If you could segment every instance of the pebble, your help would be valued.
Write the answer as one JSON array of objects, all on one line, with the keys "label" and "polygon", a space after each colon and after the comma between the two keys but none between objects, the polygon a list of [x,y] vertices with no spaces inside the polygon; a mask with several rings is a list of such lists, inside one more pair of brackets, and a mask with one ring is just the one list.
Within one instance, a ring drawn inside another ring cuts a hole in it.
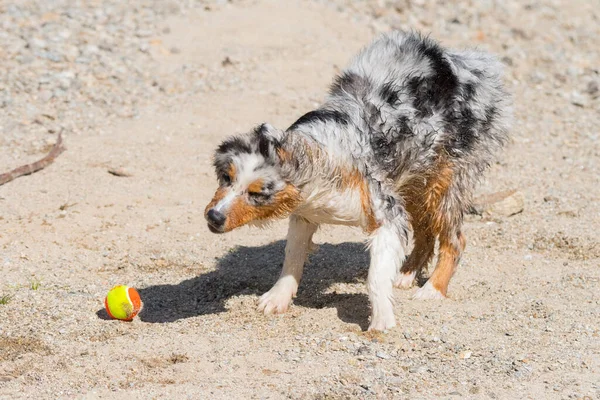
[{"label": "pebble", "polygon": [[572,104],[578,107],[587,108],[590,104],[589,98],[580,93],[581,92],[573,91],[570,96],[570,100]]},{"label": "pebble", "polygon": [[590,81],[587,85],[585,92],[586,93],[590,95],[594,96],[598,94],[600,90],[598,82],[594,81]]},{"label": "pebble", "polygon": [[378,358],[385,359],[389,359],[391,356],[385,352],[379,351],[375,353]]},{"label": "pebble", "polygon": [[509,190],[480,196],[475,199],[469,212],[473,214],[482,215],[501,216],[508,217],[522,212],[524,208],[524,195],[519,190]]}]

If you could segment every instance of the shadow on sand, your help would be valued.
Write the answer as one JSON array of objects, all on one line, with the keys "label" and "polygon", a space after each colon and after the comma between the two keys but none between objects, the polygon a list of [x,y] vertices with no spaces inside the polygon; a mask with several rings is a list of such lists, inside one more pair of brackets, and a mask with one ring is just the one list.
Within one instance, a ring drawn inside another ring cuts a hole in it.
[{"label": "shadow on sand", "polygon": [[[279,241],[260,247],[238,247],[233,249],[219,260],[215,271],[209,272],[173,285],[158,285],[140,289],[139,292],[145,306],[139,316],[143,322],[158,323],[172,322],[181,319],[226,311],[225,304],[230,297],[241,295],[259,295],[269,290],[279,276],[283,260],[285,241]],[[362,283],[366,278],[369,261],[368,253],[362,243],[345,243],[336,245],[322,244],[317,252],[311,256],[305,267],[303,278],[294,304],[311,308],[335,307],[340,319],[348,323],[355,323],[365,330],[368,324],[369,308],[368,297],[364,294],[340,294],[335,292],[325,293],[331,285],[338,282],[349,283]],[[98,315],[101,319],[106,311],[98,310]]]}]

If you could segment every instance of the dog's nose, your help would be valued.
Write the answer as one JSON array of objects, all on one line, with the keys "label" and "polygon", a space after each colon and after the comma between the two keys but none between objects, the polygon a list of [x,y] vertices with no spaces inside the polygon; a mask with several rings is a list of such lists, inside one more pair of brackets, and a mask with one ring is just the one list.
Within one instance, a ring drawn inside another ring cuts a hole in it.
[{"label": "dog's nose", "polygon": [[216,227],[220,227],[225,223],[226,217],[224,214],[214,209],[210,209],[207,214],[206,218],[210,224]]}]

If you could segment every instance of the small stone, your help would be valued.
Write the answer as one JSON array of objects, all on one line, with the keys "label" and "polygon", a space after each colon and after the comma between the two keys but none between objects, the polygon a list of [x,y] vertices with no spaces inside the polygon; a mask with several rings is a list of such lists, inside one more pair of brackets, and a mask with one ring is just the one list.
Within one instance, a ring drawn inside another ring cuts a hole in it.
[{"label": "small stone", "polygon": [[383,359],[389,359],[390,357],[391,356],[386,353],[381,351],[378,351],[376,354],[377,357]]},{"label": "small stone", "polygon": [[585,90],[585,94],[586,93],[593,96],[597,94],[600,90],[599,85],[596,81],[590,81],[587,86]]},{"label": "small stone", "polygon": [[97,55],[100,51],[99,47],[95,45],[91,44],[87,44],[83,49],[82,53],[86,55]]},{"label": "small stone", "polygon": [[148,30],[137,30],[135,34],[136,36],[140,38],[144,38],[148,37],[152,35],[152,31]]},{"label": "small stone", "polygon": [[33,48],[42,49],[46,49],[47,47],[47,42],[44,40],[37,38],[31,38],[28,42],[29,47]]},{"label": "small stone", "polygon": [[472,353],[471,351],[464,351],[460,353],[459,356],[460,359],[469,359],[471,357]]},{"label": "small stone", "polygon": [[474,200],[469,213],[479,215],[503,216],[508,217],[522,212],[524,208],[524,197],[521,191],[515,190],[509,190],[480,196]]},{"label": "small stone", "polygon": [[571,93],[570,99],[569,99],[572,104],[578,107],[585,108],[589,106],[589,99],[581,94],[581,93],[575,91]]},{"label": "small stone", "polygon": [[536,71],[529,75],[529,81],[534,84],[539,84],[545,81],[546,77],[546,75],[538,71]]},{"label": "small stone", "polygon": [[363,345],[361,345],[357,350],[356,354],[359,355],[367,355],[371,353],[371,349],[367,346]]}]

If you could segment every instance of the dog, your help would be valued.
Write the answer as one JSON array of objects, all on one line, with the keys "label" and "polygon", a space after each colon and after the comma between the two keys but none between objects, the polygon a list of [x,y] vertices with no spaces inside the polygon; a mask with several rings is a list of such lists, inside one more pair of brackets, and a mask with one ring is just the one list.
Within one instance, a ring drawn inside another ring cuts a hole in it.
[{"label": "dog", "polygon": [[[414,295],[414,299],[443,299],[466,244],[462,231],[463,215],[469,206],[474,185],[508,139],[511,110],[510,97],[502,85],[502,64],[493,56],[477,50],[454,51],[442,48],[437,42],[417,32],[396,31],[382,35],[358,53],[347,68],[335,78],[324,104],[302,116],[286,130],[279,130],[265,122],[246,134],[229,137],[215,150],[214,161],[219,186],[205,211],[208,228],[214,233],[224,233],[245,225],[263,226],[274,219],[290,217],[282,272],[274,286],[260,298],[258,308],[266,314],[285,312],[296,294],[315,231],[322,223],[361,227],[368,237],[370,260],[367,282],[371,311],[369,330],[384,331],[396,325],[393,307],[393,287],[409,288],[433,257],[436,238],[440,245],[435,269],[427,281]],[[409,237],[414,242],[413,251],[405,258]]]}]

